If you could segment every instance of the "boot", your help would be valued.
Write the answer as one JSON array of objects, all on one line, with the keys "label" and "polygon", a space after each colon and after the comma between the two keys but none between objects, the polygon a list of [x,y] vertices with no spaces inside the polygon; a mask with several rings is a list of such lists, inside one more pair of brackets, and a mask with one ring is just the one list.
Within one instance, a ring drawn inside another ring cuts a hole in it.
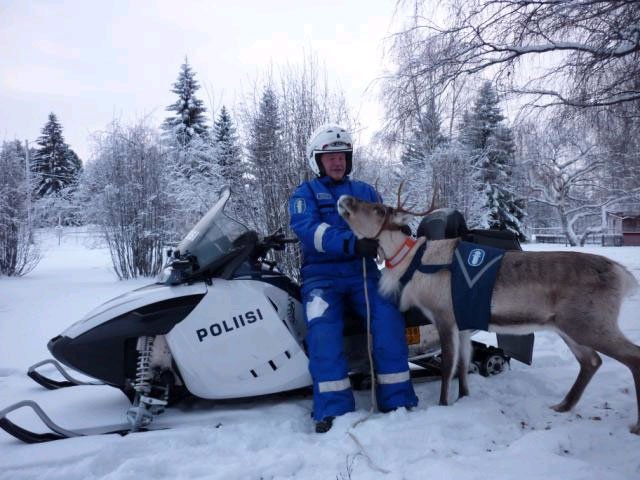
[{"label": "boot", "polygon": [[325,433],[329,431],[331,429],[333,421],[335,417],[331,416],[327,417],[326,417],[320,421],[316,422],[315,427],[315,432],[318,433]]}]

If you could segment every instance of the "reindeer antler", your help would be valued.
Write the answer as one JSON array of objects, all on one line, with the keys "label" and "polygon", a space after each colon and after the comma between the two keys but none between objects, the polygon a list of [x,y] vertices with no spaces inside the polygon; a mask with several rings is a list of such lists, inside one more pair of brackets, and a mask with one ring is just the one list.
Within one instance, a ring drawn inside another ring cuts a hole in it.
[{"label": "reindeer antler", "polygon": [[399,186],[399,188],[397,194],[397,205],[396,210],[402,210],[407,201],[405,198],[405,201],[401,201],[401,192],[404,184],[404,180],[402,180]]},{"label": "reindeer antler", "polygon": [[402,208],[403,204],[401,204],[401,192],[404,184],[404,180],[403,179],[400,183],[397,194],[397,205],[396,210],[398,210]]},{"label": "reindeer antler", "polygon": [[401,191],[404,183],[404,179],[400,184],[398,191],[397,198],[398,203],[395,209],[396,212],[405,213],[416,216],[424,216],[430,213],[437,208],[436,205],[436,200],[438,188],[437,184],[434,185],[432,197],[431,204],[428,209],[422,212],[415,212],[405,209],[404,205],[407,201],[401,203]]}]

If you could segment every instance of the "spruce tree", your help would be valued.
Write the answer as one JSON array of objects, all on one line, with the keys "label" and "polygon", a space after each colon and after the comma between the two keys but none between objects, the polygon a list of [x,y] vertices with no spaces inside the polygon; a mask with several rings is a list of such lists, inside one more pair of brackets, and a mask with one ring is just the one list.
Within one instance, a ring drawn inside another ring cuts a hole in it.
[{"label": "spruce tree", "polygon": [[177,81],[174,83],[172,91],[178,96],[178,101],[167,107],[167,111],[174,112],[173,116],[166,118],[162,126],[172,141],[182,148],[186,147],[196,135],[206,140],[208,136],[207,118],[205,114],[206,110],[203,101],[197,98],[196,94],[200,87],[195,77],[196,75],[190,66],[186,58],[185,61],[181,66]]},{"label": "spruce tree", "polygon": [[484,228],[505,229],[517,234],[521,241],[525,239],[521,222],[525,214],[523,209],[524,201],[516,197],[512,183],[512,169],[515,157],[515,145],[511,131],[504,123],[505,118],[501,112],[497,95],[491,83],[487,81],[482,85],[472,111],[464,115],[460,131],[460,140],[469,152],[471,172],[475,193],[471,213],[470,223]]},{"label": "spruce tree", "polygon": [[62,131],[62,127],[54,113],[50,113],[47,122],[41,131],[42,135],[37,140],[38,147],[34,152],[31,167],[35,177],[35,192],[40,197],[56,194],[65,188],[76,183],[82,164],[76,153],[65,143]]},{"label": "spruce tree", "polygon": [[240,155],[241,151],[238,142],[238,137],[235,126],[232,119],[225,106],[223,105],[217,119],[214,123],[213,136],[213,140],[217,150],[217,162],[220,167],[222,176],[226,184],[232,188],[232,190],[237,191],[242,182],[241,178],[242,174],[241,157]]},{"label": "spruce tree", "polygon": [[[418,115],[415,126],[401,156],[401,161],[404,167],[404,178],[406,182],[405,195],[421,206],[431,201],[434,185],[434,180],[439,184],[443,179],[439,174],[442,166],[435,162],[434,153],[447,141],[441,132],[441,123],[440,116],[437,110],[434,98],[430,97],[426,105]],[[412,228],[417,227],[420,219],[416,217],[409,223]],[[442,192],[442,185],[439,185],[439,191]]]},{"label": "spruce tree", "polygon": [[424,175],[425,170],[428,165],[430,155],[440,146],[447,141],[441,132],[441,121],[440,116],[436,108],[435,99],[431,96],[425,109],[419,113],[416,124],[410,134],[410,136],[402,155],[401,160],[408,173],[414,176],[419,176]]},{"label": "spruce tree", "polygon": [[67,150],[67,161],[69,165],[71,165],[74,170],[75,174],[74,175],[73,182],[76,182],[78,180],[79,174],[83,169],[82,161],[76,153],[76,152],[69,148]]},{"label": "spruce tree", "polygon": [[281,172],[278,167],[279,153],[282,148],[280,119],[278,107],[278,100],[274,90],[268,87],[263,94],[256,117],[252,120],[248,150],[253,174],[259,194],[258,206],[261,219],[264,223],[263,227],[267,232],[272,232],[287,224],[286,211],[282,211],[282,205],[286,205],[287,198],[283,198]]},{"label": "spruce tree", "polygon": [[416,133],[405,146],[401,156],[401,162],[405,168],[407,175],[421,174],[425,171],[426,165],[426,156],[421,144],[417,137]]}]

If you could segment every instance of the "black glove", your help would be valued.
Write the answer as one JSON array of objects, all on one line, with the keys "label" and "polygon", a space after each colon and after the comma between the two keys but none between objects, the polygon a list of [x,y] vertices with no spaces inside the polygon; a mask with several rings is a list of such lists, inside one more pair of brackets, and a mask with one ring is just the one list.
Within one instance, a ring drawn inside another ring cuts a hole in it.
[{"label": "black glove", "polygon": [[377,239],[361,238],[363,239],[356,239],[355,246],[355,254],[367,258],[373,258],[377,257],[379,243]]},{"label": "black glove", "polygon": [[399,229],[402,233],[408,236],[412,236],[412,231],[410,226],[408,225],[404,225],[399,228]]}]

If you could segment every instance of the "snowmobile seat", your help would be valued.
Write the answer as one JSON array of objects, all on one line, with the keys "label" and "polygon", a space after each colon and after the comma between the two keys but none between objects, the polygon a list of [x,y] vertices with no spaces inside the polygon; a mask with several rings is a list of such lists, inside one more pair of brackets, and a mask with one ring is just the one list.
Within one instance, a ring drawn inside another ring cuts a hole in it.
[{"label": "snowmobile seat", "polygon": [[504,230],[479,229],[477,230],[470,230],[461,237],[464,241],[506,250],[522,250],[520,243],[516,234],[510,231]]},{"label": "snowmobile seat", "polygon": [[468,231],[464,217],[459,211],[451,208],[442,208],[434,211],[424,217],[420,223],[417,230],[417,237],[425,236],[429,240],[434,240],[447,239],[461,237]]},{"label": "snowmobile seat", "polygon": [[506,250],[520,250],[522,249],[516,235],[510,231],[504,230],[478,229],[468,230],[464,217],[459,211],[451,208],[442,208],[435,211],[424,217],[417,229],[417,237],[424,236],[429,240],[436,240],[456,238],[460,238],[464,241]]}]

